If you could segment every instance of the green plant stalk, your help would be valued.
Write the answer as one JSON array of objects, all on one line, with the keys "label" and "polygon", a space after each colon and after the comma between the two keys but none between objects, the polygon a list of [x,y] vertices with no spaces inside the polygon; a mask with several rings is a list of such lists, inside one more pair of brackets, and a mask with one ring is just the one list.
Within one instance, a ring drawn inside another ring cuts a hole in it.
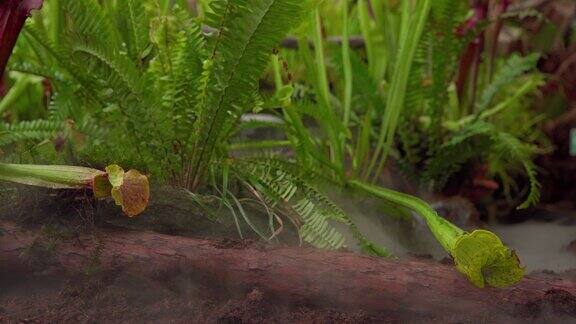
[{"label": "green plant stalk", "polygon": [[458,96],[456,89],[454,85],[451,85],[448,94],[448,108],[447,113],[449,121],[450,120],[455,120],[461,117],[462,115],[461,111],[460,110],[460,104]]},{"label": "green plant stalk", "polygon": [[[353,88],[353,78],[349,42],[349,29],[348,8],[349,10],[348,0],[343,0],[342,9],[343,30],[342,31],[342,51],[344,75],[344,92],[343,123],[344,127],[349,128],[350,124],[351,111]],[[342,136],[342,150],[345,151],[346,141],[346,137]],[[354,156],[353,152],[351,156]]]},{"label": "green plant stalk", "polygon": [[374,9],[374,15],[378,31],[382,32],[386,46],[385,47],[385,57],[381,59],[383,72],[386,73],[388,65],[390,64],[390,53],[396,53],[397,29],[397,22],[395,22],[395,14],[393,14],[390,1],[386,0],[371,0],[372,6]]},{"label": "green plant stalk", "polygon": [[484,287],[488,285],[495,287],[505,287],[515,284],[523,278],[524,272],[515,253],[503,244],[501,240],[493,233],[482,230],[476,230],[469,234],[438,215],[436,211],[421,199],[385,188],[357,181],[351,181],[347,183],[353,188],[401,206],[412,210],[424,219],[432,233],[445,250],[453,257],[458,270],[468,277],[473,284],[479,287]]},{"label": "green plant stalk", "polygon": [[[310,139],[313,138],[304,124],[300,115],[293,107],[287,106],[282,106],[283,112],[285,120],[294,128],[294,130],[298,135],[297,141],[301,141],[307,152],[325,166],[337,173],[341,172],[338,167],[326,158],[318,149],[314,142]],[[277,55],[272,55],[271,59],[277,95],[285,86],[283,83],[280,63]],[[309,54],[307,48],[303,52]]]},{"label": "green plant stalk", "polygon": [[[375,177],[377,177],[385,162],[391,149],[398,124],[399,119],[404,107],[406,90],[408,85],[408,80],[418,45],[422,36],[431,7],[431,0],[425,0],[420,2],[412,19],[415,21],[414,25],[407,23],[408,19],[404,16],[401,30],[400,47],[398,55],[399,59],[394,68],[394,73],[386,103],[386,112],[383,117],[382,124],[376,148],[366,173],[367,177],[371,174]],[[406,12],[408,4],[402,9]]]},{"label": "green plant stalk", "polygon": [[32,77],[23,75],[17,79],[17,80],[5,96],[0,102],[0,114],[4,113],[7,110],[17,102],[26,91],[28,87],[32,82]]},{"label": "green plant stalk", "polygon": [[401,0],[401,13],[399,30],[400,32],[399,38],[399,46],[401,46],[401,42],[400,40],[405,39],[409,31],[410,15],[412,11],[411,1],[409,0]]},{"label": "green plant stalk", "polygon": [[71,166],[53,166],[14,164],[8,164],[0,163],[0,179],[3,180],[28,185],[40,186],[55,189],[92,189],[96,178],[106,176],[106,172],[90,168]]},{"label": "green plant stalk", "polygon": [[370,145],[372,132],[373,114],[374,109],[371,104],[367,108],[366,114],[362,118],[361,123],[358,136],[357,136],[354,154],[353,156],[354,170],[358,170],[361,168],[367,169],[366,161],[369,156]]},{"label": "green plant stalk", "polygon": [[349,182],[350,186],[355,189],[365,192],[395,204],[411,209],[423,218],[431,229],[434,236],[447,252],[452,251],[455,239],[466,232],[441,217],[425,202],[419,198],[382,187],[361,182],[361,181],[354,180]]},{"label": "green plant stalk", "polygon": [[[324,115],[328,117],[328,119],[324,124],[324,128],[328,136],[332,163],[338,166],[340,170],[343,170],[344,157],[343,156],[343,151],[340,145],[338,126],[331,120],[334,120],[333,116],[332,105],[330,99],[330,95],[329,82],[326,73],[327,70],[324,55],[324,48],[323,44],[321,20],[319,9],[316,9],[313,14],[313,41],[315,52],[315,60],[317,76],[316,78],[317,84],[317,89],[320,101],[320,106],[324,111]],[[340,177],[343,172],[341,171],[339,175]]]},{"label": "green plant stalk", "polygon": [[169,12],[171,8],[172,4],[172,0],[159,0],[160,8],[162,12],[162,14],[167,15]]},{"label": "green plant stalk", "polygon": [[374,40],[372,36],[371,20],[368,5],[368,0],[360,0],[357,4],[358,19],[360,23],[360,26],[365,43],[366,53],[370,72],[373,77],[376,77],[376,69],[377,59],[375,54],[376,52],[376,45]]},{"label": "green plant stalk", "polygon": [[284,86],[281,69],[281,65],[280,64],[278,55],[271,55],[271,60],[273,71],[273,72],[275,87],[276,94],[277,94],[281,91]]},{"label": "green plant stalk", "polygon": [[[358,11],[359,18],[367,21],[364,22],[360,21],[360,26],[363,33],[366,27],[370,40],[370,52],[366,51],[369,56],[369,62],[370,72],[374,80],[382,80],[386,75],[390,57],[389,53],[393,53],[393,47],[390,43],[389,33],[391,32],[389,19],[388,0],[367,0],[366,5],[361,4]],[[361,8],[364,12],[360,12]]]},{"label": "green plant stalk", "polygon": [[387,1],[377,0],[370,0],[370,4],[372,9],[377,29],[381,31],[385,31],[386,21],[386,16],[387,12],[386,8],[388,5],[384,2],[388,2]]},{"label": "green plant stalk", "polygon": [[315,86],[317,82],[317,76],[315,63],[311,51],[309,40],[307,36],[302,36],[298,38],[298,51],[300,55],[305,67],[305,71],[306,79],[310,80]]},{"label": "green plant stalk", "polygon": [[319,93],[320,99],[325,106],[326,107],[330,107],[330,95],[329,82],[326,73],[326,65],[324,55],[324,51],[321,20],[320,13],[318,9],[316,9],[313,14],[313,34],[312,32],[315,55],[315,61],[317,68],[317,89]]},{"label": "green plant stalk", "polygon": [[49,4],[49,8],[48,17],[50,25],[49,32],[50,37],[51,41],[57,44],[60,42],[60,37],[62,29],[63,24],[61,12],[60,7],[60,0],[51,0]]}]

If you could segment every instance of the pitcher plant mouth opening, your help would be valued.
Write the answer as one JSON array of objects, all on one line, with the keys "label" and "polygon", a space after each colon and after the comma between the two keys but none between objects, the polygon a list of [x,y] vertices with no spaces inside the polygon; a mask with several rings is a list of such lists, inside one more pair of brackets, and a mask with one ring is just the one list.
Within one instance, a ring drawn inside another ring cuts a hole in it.
[{"label": "pitcher plant mouth opening", "polygon": [[126,172],[118,165],[107,166],[105,171],[90,168],[73,166],[41,165],[10,164],[0,163],[0,180],[29,185],[55,189],[87,189],[92,190],[95,198],[100,199],[111,197],[127,216],[132,217],[137,216],[145,210],[148,204],[150,195],[148,177],[135,170],[130,170]]},{"label": "pitcher plant mouth opening", "polygon": [[475,230],[475,231],[458,236],[451,251],[451,254],[458,270],[467,276],[472,283],[478,287],[482,288],[488,286],[500,288],[509,286],[517,283],[524,277],[524,269],[520,265],[520,261],[514,250],[512,250],[504,245],[498,236],[491,232],[484,230]]}]

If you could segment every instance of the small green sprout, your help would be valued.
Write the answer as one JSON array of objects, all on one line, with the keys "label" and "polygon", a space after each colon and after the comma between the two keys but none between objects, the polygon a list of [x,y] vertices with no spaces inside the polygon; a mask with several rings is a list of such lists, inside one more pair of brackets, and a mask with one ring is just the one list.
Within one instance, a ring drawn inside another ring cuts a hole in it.
[{"label": "small green sprout", "polygon": [[125,214],[132,217],[142,213],[148,205],[149,197],[149,187],[148,178],[135,170],[125,171],[117,165],[112,165],[106,168],[106,172],[91,168],[72,166],[42,165],[8,164],[0,163],[0,180],[8,181],[28,185],[56,189],[93,189],[94,197],[98,199],[112,197],[117,205],[121,206]]},{"label": "small green sprout", "polygon": [[524,271],[515,252],[503,244],[496,234],[485,230],[476,230],[470,233],[464,231],[440,216],[426,203],[418,198],[384,188],[375,186],[357,181],[351,181],[350,185],[375,196],[392,202],[410,209],[423,217],[434,236],[454,260],[457,269],[466,276],[476,286],[482,288],[486,285],[499,288],[514,285],[524,277]]}]

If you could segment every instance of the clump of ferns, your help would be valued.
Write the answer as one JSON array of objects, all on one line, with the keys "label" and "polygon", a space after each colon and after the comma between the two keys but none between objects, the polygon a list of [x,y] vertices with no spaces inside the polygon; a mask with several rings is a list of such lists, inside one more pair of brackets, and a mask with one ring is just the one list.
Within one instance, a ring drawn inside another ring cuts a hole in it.
[{"label": "clump of ferns", "polygon": [[467,19],[468,8],[464,1],[442,0],[433,4],[427,31],[419,46],[410,78],[406,99],[406,107],[396,139],[398,149],[400,169],[410,178],[435,191],[442,191],[448,182],[458,176],[463,168],[474,161],[488,165],[490,171],[501,179],[508,195],[514,185],[517,166],[521,166],[529,183],[527,197],[520,207],[525,207],[537,203],[539,196],[539,184],[533,159],[536,154],[546,150],[538,147],[547,141],[538,133],[537,126],[542,117],[529,111],[530,99],[542,83],[542,76],[534,72],[539,56],[535,54],[524,56],[515,55],[497,60],[493,58],[479,68],[480,77],[469,76],[464,84],[462,93],[458,78],[471,66],[458,64],[465,47],[487,27],[488,22],[483,22],[465,33],[456,32]]},{"label": "clump of ferns", "polygon": [[[515,183],[513,178],[520,173],[514,171],[519,166],[524,170],[523,174],[529,181],[529,186],[525,201],[519,207],[524,208],[537,203],[539,199],[539,182],[537,176],[537,169],[533,161],[535,155],[546,152],[546,140],[536,129],[537,123],[542,118],[528,111],[530,94],[535,92],[541,83],[542,77],[538,75],[523,75],[535,65],[538,56],[519,57],[513,56],[502,67],[491,84],[484,89],[476,112],[456,118],[445,116],[441,118],[441,124],[434,126],[427,117],[421,117],[410,125],[405,123],[406,127],[399,133],[399,142],[400,164],[405,173],[413,176],[421,183],[435,190],[442,190],[451,179],[469,162],[474,161],[487,164],[490,171],[501,178],[508,196]],[[434,132],[441,134],[435,141],[428,136]],[[426,106],[425,99],[419,102]],[[503,87],[510,82],[511,86]]]},{"label": "clump of ferns", "polygon": [[[54,91],[51,103],[49,120],[60,127],[50,128],[51,135],[63,129],[66,120],[74,121],[74,131],[84,135],[85,141],[75,147],[75,154],[81,160],[96,164],[117,163],[137,167],[153,175],[156,180],[196,190],[204,184],[209,164],[226,157],[226,144],[243,113],[252,109],[257,99],[258,79],[268,60],[269,54],[288,30],[298,22],[306,4],[295,0],[213,0],[203,21],[199,21],[177,5],[161,8],[156,1],[141,1],[101,2],[94,0],[65,0],[46,6],[65,18],[58,36],[48,34],[42,19],[36,19],[27,25],[16,57],[11,66],[12,70],[43,76],[51,81]],[[25,133],[19,136],[40,137],[48,134],[35,125],[36,133]],[[217,32],[206,35],[201,32],[202,23],[213,27]],[[16,127],[12,126],[14,135],[5,135],[5,141],[17,141]]]},{"label": "clump of ferns", "polygon": [[[57,47],[35,22],[26,28],[27,44],[37,54],[26,64],[13,66],[31,71],[46,63],[65,77],[52,78],[57,95],[53,98],[51,116],[57,120],[73,119],[78,132],[88,133],[93,124],[101,126],[98,133],[89,133],[87,141],[77,153],[99,163],[110,160],[137,167],[152,174],[157,182],[169,182],[188,189],[197,202],[202,203],[204,188],[211,188],[220,199],[221,204],[231,212],[240,232],[242,221],[264,239],[270,240],[276,237],[287,221],[295,225],[303,241],[319,247],[339,248],[344,245],[343,237],[329,222],[337,222],[353,227],[345,214],[296,172],[295,166],[266,159],[241,160],[227,167],[230,137],[244,127],[251,127],[245,123],[239,123],[242,113],[252,110],[261,99],[257,91],[259,75],[268,62],[269,54],[287,30],[297,22],[305,4],[295,0],[244,1],[240,0],[213,1],[210,14],[204,22],[219,31],[210,35],[202,35],[199,23],[175,8],[172,13],[158,13],[151,0],[141,7],[136,0],[119,3],[129,15],[120,17],[120,24],[131,28],[114,28],[116,20],[108,15],[105,7],[93,0],[63,0],[61,10],[71,22]],[[243,205],[258,201],[270,218],[270,234],[266,235],[249,216]],[[207,174],[215,163],[223,171],[222,186],[209,185]],[[251,196],[251,200],[235,194],[227,185],[237,178]],[[125,35],[117,31],[127,31],[134,34]]]}]

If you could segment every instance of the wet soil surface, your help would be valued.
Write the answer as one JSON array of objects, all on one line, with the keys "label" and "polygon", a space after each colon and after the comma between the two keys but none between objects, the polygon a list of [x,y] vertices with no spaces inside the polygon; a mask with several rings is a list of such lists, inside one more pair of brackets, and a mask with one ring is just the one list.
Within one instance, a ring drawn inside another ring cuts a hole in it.
[{"label": "wet soil surface", "polygon": [[236,292],[223,296],[210,295],[200,284],[179,280],[168,282],[137,277],[120,273],[109,273],[90,276],[74,277],[64,277],[52,275],[20,275],[0,274],[0,323],[7,323],[384,323],[399,322],[391,314],[369,314],[362,311],[342,311],[326,309],[318,309],[305,305],[283,305],[256,288],[246,292]]},{"label": "wet soil surface", "polygon": [[244,291],[219,291],[217,296],[213,288],[220,285],[214,282],[201,282],[189,277],[153,278],[141,277],[119,272],[111,272],[86,275],[67,276],[53,273],[17,274],[0,271],[0,323],[576,323],[576,296],[559,289],[550,289],[541,299],[517,306],[514,314],[487,314],[485,319],[471,318],[464,314],[438,314],[434,315],[387,313],[371,313],[354,309],[332,309],[303,304],[287,304],[255,287]]}]

